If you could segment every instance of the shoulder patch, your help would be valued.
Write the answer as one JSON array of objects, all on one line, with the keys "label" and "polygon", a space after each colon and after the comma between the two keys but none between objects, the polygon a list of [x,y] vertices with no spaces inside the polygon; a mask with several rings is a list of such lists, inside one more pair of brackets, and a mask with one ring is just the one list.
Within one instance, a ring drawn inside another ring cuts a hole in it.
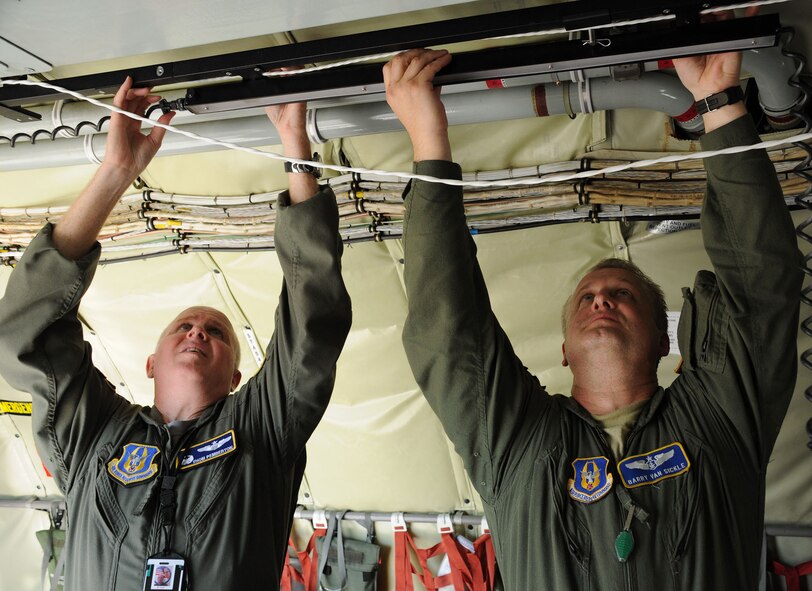
[{"label": "shoulder patch", "polygon": [[576,458],[572,463],[574,477],[568,480],[568,492],[570,497],[579,502],[588,504],[597,501],[608,493],[613,485],[613,475],[608,469],[609,461],[607,457]]},{"label": "shoulder patch", "polygon": [[187,448],[182,449],[178,456],[180,459],[180,470],[188,470],[209,462],[226,456],[237,450],[236,437],[233,429],[208,440],[193,445]]},{"label": "shoulder patch", "polygon": [[662,480],[678,476],[688,471],[691,465],[681,443],[676,442],[648,452],[623,459],[618,466],[622,481],[625,487],[630,488],[653,484]]},{"label": "shoulder patch", "polygon": [[116,480],[126,486],[146,482],[155,476],[159,472],[159,467],[155,460],[160,453],[160,449],[155,446],[137,443],[127,443],[123,447],[120,457],[112,459],[108,464],[108,473]]}]

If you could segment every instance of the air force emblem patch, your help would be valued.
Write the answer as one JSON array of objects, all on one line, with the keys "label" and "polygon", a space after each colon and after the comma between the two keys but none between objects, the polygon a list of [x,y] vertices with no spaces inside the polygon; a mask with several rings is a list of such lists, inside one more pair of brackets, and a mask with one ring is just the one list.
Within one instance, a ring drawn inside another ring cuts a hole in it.
[{"label": "air force emblem patch", "polygon": [[620,462],[618,466],[621,478],[625,487],[630,488],[653,484],[662,480],[678,476],[688,471],[691,465],[681,444],[677,442],[651,451],[646,453],[626,458]]},{"label": "air force emblem patch", "polygon": [[120,457],[112,459],[108,464],[108,472],[115,479],[126,486],[142,483],[151,479],[157,474],[159,467],[155,460],[160,453],[160,449],[154,446],[136,443],[129,443],[124,446]]},{"label": "air force emblem patch", "polygon": [[213,460],[221,458],[232,453],[237,450],[235,433],[232,429],[225,433],[203,442],[194,445],[181,451],[179,455],[180,461],[180,470],[188,470],[199,466]]},{"label": "air force emblem patch", "polygon": [[597,501],[608,493],[613,484],[613,476],[608,469],[609,460],[605,457],[592,457],[590,458],[578,458],[572,462],[574,472],[573,477],[568,482],[568,492],[570,497],[579,502],[588,504]]}]

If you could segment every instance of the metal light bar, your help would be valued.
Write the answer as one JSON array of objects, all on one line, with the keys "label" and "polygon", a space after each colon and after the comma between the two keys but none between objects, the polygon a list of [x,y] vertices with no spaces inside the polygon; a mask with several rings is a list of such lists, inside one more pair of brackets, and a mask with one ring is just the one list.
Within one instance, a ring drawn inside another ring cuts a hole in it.
[{"label": "metal light bar", "polygon": [[[338,60],[417,47],[438,46],[499,36],[554,29],[574,30],[663,15],[674,15],[674,22],[680,26],[697,21],[701,9],[728,7],[734,0],[613,0],[610,5],[604,0],[581,0],[569,2],[387,29],[201,58],[171,62],[164,62],[128,69],[54,80],[56,85],[88,95],[113,94],[127,75],[132,75],[135,86],[156,86],[191,82],[229,76],[259,79],[263,71],[276,68]],[[0,88],[0,102],[8,107],[68,98],[46,89],[10,86]]]},{"label": "metal light bar", "polygon": [[[684,56],[769,47],[776,45],[780,26],[777,15],[769,15],[708,23],[687,27],[659,29],[608,36],[595,43],[580,40],[515,46],[456,54],[451,63],[435,79],[437,85],[443,85],[609,66],[619,64],[663,59]],[[290,102],[384,93],[381,64],[368,64],[299,75],[245,80],[240,83],[189,89],[185,99],[185,108],[195,113],[207,113],[243,109]]]}]

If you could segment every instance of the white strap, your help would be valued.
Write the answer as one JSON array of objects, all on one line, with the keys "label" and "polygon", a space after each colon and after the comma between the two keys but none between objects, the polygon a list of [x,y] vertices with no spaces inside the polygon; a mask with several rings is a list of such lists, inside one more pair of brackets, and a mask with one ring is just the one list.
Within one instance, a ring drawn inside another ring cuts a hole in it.
[{"label": "white strap", "polygon": [[397,512],[390,515],[390,521],[395,532],[403,532],[407,531],[407,528],[403,512]]},{"label": "white strap", "polygon": [[444,514],[437,514],[437,528],[439,533],[453,533],[453,525],[450,513]]}]

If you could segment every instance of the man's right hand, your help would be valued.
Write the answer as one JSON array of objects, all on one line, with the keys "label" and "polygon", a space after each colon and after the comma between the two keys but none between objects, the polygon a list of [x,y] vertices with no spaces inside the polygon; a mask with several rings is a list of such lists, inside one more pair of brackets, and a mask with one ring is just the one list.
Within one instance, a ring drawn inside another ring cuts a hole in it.
[{"label": "man's right hand", "polygon": [[[92,247],[109,214],[126,189],[145,168],[160,148],[165,132],[162,128],[154,127],[148,135],[141,134],[141,122],[115,112],[111,118],[103,163],[87,186],[54,228],[53,241],[58,250],[66,257],[75,260],[85,255]],[[160,100],[159,96],[150,94],[150,88],[132,89],[132,80],[129,76],[119,89],[114,99],[114,105],[122,109],[139,115],[144,114],[149,106]],[[162,115],[157,121],[167,125],[175,114],[171,112]]]},{"label": "man's right hand", "polygon": [[[107,139],[104,159],[100,170],[101,174],[109,174],[126,180],[125,188],[146,168],[159,149],[167,130],[154,126],[148,135],[141,134],[141,122],[118,113],[112,113]],[[151,88],[132,88],[132,78],[128,76],[114,97],[113,104],[122,109],[142,116],[149,106],[159,101],[161,97],[151,94]],[[174,116],[174,111],[162,115],[157,121],[163,124],[168,124]]]},{"label": "man's right hand", "polygon": [[451,160],[451,151],[447,133],[448,123],[444,107],[440,99],[440,89],[433,86],[433,80],[436,74],[451,61],[451,54],[444,50],[413,49],[400,54],[384,66],[383,71],[387,101],[406,129],[412,141],[415,161],[430,160]]}]

